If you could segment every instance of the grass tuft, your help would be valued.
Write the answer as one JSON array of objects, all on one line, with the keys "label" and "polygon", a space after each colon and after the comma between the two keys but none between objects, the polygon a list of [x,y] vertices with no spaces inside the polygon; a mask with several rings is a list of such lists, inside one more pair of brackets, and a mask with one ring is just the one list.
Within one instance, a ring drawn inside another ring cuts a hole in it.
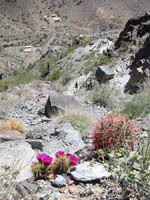
[{"label": "grass tuft", "polygon": [[0,130],[15,130],[20,132],[24,132],[25,130],[25,125],[21,122],[20,122],[15,119],[9,119],[7,120],[2,122],[1,127],[0,125]]},{"label": "grass tuft", "polygon": [[91,131],[94,120],[94,117],[88,112],[84,110],[82,110],[79,108],[70,108],[72,109],[67,109],[63,115],[62,115],[57,119],[58,123],[72,123],[70,124],[74,127],[73,128],[83,133],[89,133]]}]

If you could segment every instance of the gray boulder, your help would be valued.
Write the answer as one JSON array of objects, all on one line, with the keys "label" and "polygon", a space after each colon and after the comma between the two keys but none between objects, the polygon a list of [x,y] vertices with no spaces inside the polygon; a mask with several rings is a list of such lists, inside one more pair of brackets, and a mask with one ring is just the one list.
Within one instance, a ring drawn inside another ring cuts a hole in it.
[{"label": "gray boulder", "polygon": [[110,173],[106,171],[102,164],[98,163],[91,164],[90,162],[86,162],[81,164],[80,164],[75,167],[71,168],[70,172],[73,179],[77,181],[87,182],[92,181],[99,180],[104,178],[108,178],[112,175]]},{"label": "gray boulder", "polygon": [[63,123],[56,128],[55,133],[56,131],[55,137],[51,138],[51,140],[50,141],[45,143],[43,149],[47,154],[53,155],[58,151],[63,151],[67,153],[69,153],[68,152],[73,154],[80,150],[81,149],[85,147],[85,145],[83,141],[79,132],[79,131],[74,130],[70,123]]},{"label": "gray boulder", "polygon": [[3,167],[6,166],[11,166],[9,167],[15,170],[18,170],[19,172],[15,181],[18,182],[25,180],[32,177],[31,164],[36,158],[35,153],[32,149],[30,145],[28,143],[18,140],[20,141],[11,141],[5,142],[0,144],[0,174],[4,173]]},{"label": "gray boulder", "polygon": [[60,95],[53,95],[49,96],[47,102],[45,106],[45,113],[46,117],[51,118],[52,115],[56,115],[60,112],[64,112],[65,110],[65,108],[76,106],[79,106],[78,102],[73,98],[75,97],[64,95],[58,94]]},{"label": "gray boulder", "polygon": [[114,77],[114,73],[109,66],[103,65],[104,66],[99,66],[96,71],[96,78],[100,83],[105,82],[113,78]]}]

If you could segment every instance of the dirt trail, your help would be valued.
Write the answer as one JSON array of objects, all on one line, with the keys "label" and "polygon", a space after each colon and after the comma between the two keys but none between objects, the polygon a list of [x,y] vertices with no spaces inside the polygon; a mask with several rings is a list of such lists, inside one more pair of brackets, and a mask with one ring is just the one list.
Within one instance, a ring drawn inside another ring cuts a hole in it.
[{"label": "dirt trail", "polygon": [[[80,86],[81,88],[84,82],[85,83],[88,78],[90,77],[91,73],[87,74],[89,75],[82,75],[71,81],[69,85],[68,86],[66,91],[64,91],[64,94],[67,95],[74,96],[74,95],[79,88],[80,90]],[[78,84],[78,89],[76,89],[74,85],[75,85],[76,81]]]},{"label": "dirt trail", "polygon": [[[77,82],[79,87],[77,88],[80,89],[80,88],[83,84],[83,82],[84,84],[89,77],[90,77],[91,73],[91,72],[87,75],[84,74],[78,77],[71,81],[70,82],[68,86],[66,91],[64,91],[64,94],[67,95],[74,96],[74,93],[75,95],[77,89],[76,89],[74,85],[75,85],[76,81]],[[101,46],[98,50],[99,53],[103,53],[103,51],[110,47],[112,44],[112,42],[108,40],[102,45]]]}]

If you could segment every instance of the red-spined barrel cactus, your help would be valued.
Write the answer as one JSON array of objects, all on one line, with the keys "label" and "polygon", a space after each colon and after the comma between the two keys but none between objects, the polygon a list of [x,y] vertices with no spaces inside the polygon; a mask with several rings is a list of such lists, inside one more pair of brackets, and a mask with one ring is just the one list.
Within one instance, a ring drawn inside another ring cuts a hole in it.
[{"label": "red-spined barrel cactus", "polygon": [[135,141],[134,137],[136,132],[136,129],[131,121],[127,116],[119,114],[110,114],[106,116],[105,116],[100,120],[97,122],[93,130],[93,137],[92,135],[93,142],[93,146],[95,150],[99,149],[103,149],[105,151],[110,151],[114,150],[118,147],[124,147],[133,149],[132,148],[134,147]]}]

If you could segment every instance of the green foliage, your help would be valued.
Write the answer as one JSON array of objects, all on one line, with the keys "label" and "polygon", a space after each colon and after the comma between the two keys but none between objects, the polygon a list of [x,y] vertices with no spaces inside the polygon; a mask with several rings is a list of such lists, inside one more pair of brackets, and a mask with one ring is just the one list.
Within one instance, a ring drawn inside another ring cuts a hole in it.
[{"label": "green foliage", "polygon": [[12,199],[14,199],[16,195],[16,191],[12,189],[16,186],[14,182],[15,182],[16,176],[18,175],[18,171],[14,171],[16,170],[10,168],[9,166],[5,166],[4,168],[4,172],[1,174],[0,179],[1,184],[0,197],[1,200]]},{"label": "green foliage", "polygon": [[116,94],[118,97],[117,91],[112,88],[112,87],[107,84],[100,84],[96,83],[94,86],[93,90],[90,92],[89,97],[93,103],[97,104],[101,104],[99,105],[112,109],[114,109],[114,104],[116,101]]},{"label": "green foliage", "polygon": [[27,140],[28,138],[33,139],[42,139],[43,135],[45,134],[46,130],[42,128],[34,128],[32,129],[28,131],[27,130],[26,136]]},{"label": "green foliage", "polygon": [[58,123],[71,123],[71,125],[72,125],[74,129],[79,130],[81,132],[85,133],[89,133],[91,130],[92,124],[94,120],[90,114],[84,111],[78,110],[78,108],[74,109],[71,109],[65,112],[65,114],[61,116],[58,120]]},{"label": "green foliage", "polygon": [[138,149],[133,151],[129,151],[129,150],[124,148],[120,149],[119,148],[117,152],[112,152],[108,154],[107,155],[107,159],[109,156],[109,160],[106,160],[106,153],[102,150],[98,150],[96,151],[97,157],[98,160],[102,160],[105,167],[106,168],[110,171],[114,179],[119,180],[120,184],[125,191],[127,188],[131,190],[131,193],[129,193],[131,199],[137,199],[144,200],[149,199],[150,194],[149,190],[150,184],[150,156],[149,151],[150,153],[150,147],[148,143],[146,147],[147,148],[148,148],[147,154],[144,155],[141,150],[142,149]]},{"label": "green foliage", "polygon": [[148,84],[143,90],[144,91],[142,91],[135,95],[131,101],[125,104],[125,106],[122,112],[122,113],[126,113],[128,115],[132,118],[135,118],[139,116],[144,116],[149,113],[150,109],[150,88]]},{"label": "green foliage", "polygon": [[76,47],[74,46],[70,46],[72,47],[68,47],[68,48],[64,50],[59,53],[58,54],[58,58],[61,59],[62,59],[72,52]]},{"label": "green foliage", "polygon": [[48,81],[54,81],[59,79],[61,75],[61,71],[58,69],[55,70],[51,73],[53,74],[48,75],[47,78]]},{"label": "green foliage", "polygon": [[14,70],[13,74],[1,80],[0,81],[0,92],[4,91],[9,88],[12,87],[16,86],[20,84],[29,82],[35,79],[36,79],[36,78],[32,71],[21,69],[17,69],[19,70]]},{"label": "green foliage", "polygon": [[[137,199],[141,199],[146,200],[144,199],[149,199],[150,193],[149,191],[150,183],[150,141],[148,138],[148,141],[143,145],[140,140],[140,147],[133,151],[129,151],[126,149],[121,149],[115,154],[113,153],[109,154],[109,155],[111,159],[110,166],[109,166],[111,171],[112,171],[113,176],[120,177],[122,180],[124,185],[129,187],[130,188],[134,191],[134,194]],[[143,140],[142,138],[142,142],[144,142]]]},{"label": "green foliage", "polygon": [[120,51],[125,52],[128,50],[129,46],[130,44],[131,46],[130,42],[127,42],[125,41],[121,43]]},{"label": "green foliage", "polygon": [[91,71],[94,72],[95,72],[98,66],[103,65],[108,65],[111,61],[110,57],[106,56],[107,55],[101,54],[99,53],[95,55],[92,53],[89,58],[87,62],[85,63],[84,68],[84,73],[87,74]]},{"label": "green foliage", "polygon": [[49,62],[50,68],[55,68],[57,63],[59,59],[59,57],[54,55],[50,55],[49,58]]},{"label": "green foliage", "polygon": [[49,69],[48,64],[49,66],[48,62],[47,62],[43,59],[39,61],[39,65],[38,69],[40,73],[40,77],[44,77],[45,75],[45,74],[49,73]]},{"label": "green foliage", "polygon": [[150,143],[149,132],[143,137],[142,133],[137,133],[136,136],[136,140],[137,142],[135,148],[131,150],[132,149],[121,147],[123,148],[117,148],[116,150],[106,154],[106,152],[101,149],[99,149],[95,152],[97,156],[97,160],[99,160],[104,163],[103,164],[111,173],[114,179],[118,180],[120,183],[124,191],[128,188],[130,192],[128,197],[127,199],[131,198],[132,199],[137,199],[144,200],[149,199],[150,195],[149,189],[150,187]]},{"label": "green foliage", "polygon": [[93,130],[93,138],[92,136],[93,141],[93,145],[94,149],[102,149],[106,152],[110,152],[119,148],[125,147],[127,149],[131,149],[134,147],[135,139],[134,141],[134,136],[136,132],[136,130],[133,125],[131,121],[127,118],[129,117],[119,114],[110,114],[108,115],[103,117],[102,119],[97,122]]},{"label": "green foliage", "polygon": [[61,82],[64,87],[71,79],[72,81],[72,77],[70,73],[64,73],[61,78]]}]

